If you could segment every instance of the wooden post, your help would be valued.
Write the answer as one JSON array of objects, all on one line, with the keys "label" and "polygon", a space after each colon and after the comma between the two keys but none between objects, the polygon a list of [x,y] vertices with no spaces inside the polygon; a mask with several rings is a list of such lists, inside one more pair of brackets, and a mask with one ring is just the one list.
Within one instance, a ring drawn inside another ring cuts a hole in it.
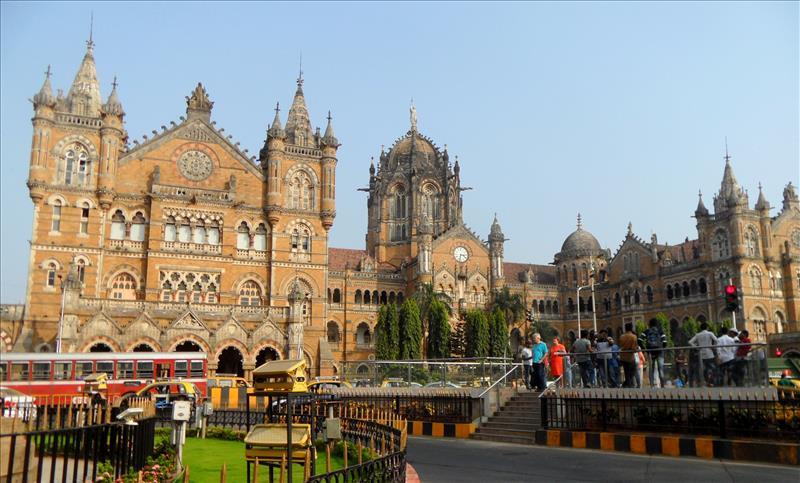
[{"label": "wooden post", "polygon": [[220,483],[226,483],[227,477],[227,470],[226,463],[224,462],[221,468],[220,479]]},{"label": "wooden post", "polygon": [[326,445],[326,473],[330,473],[331,471],[331,448],[330,443],[329,441]]},{"label": "wooden post", "polygon": [[[143,483],[143,471],[140,470],[137,475],[137,483]],[[187,481],[189,481],[184,478],[184,482]]]},{"label": "wooden post", "polygon": [[312,450],[308,449],[306,451],[306,455],[304,469],[304,481],[307,481],[309,478],[309,474],[311,466],[311,451]]},{"label": "wooden post", "polygon": [[184,470],[183,481],[183,483],[189,483],[190,481],[190,470],[188,466],[186,466]]},{"label": "wooden post", "polygon": [[347,441],[343,439],[342,441],[343,445],[343,452],[344,468],[348,468],[348,456],[347,445]]},{"label": "wooden post", "polygon": [[284,483],[285,479],[285,472],[286,460],[286,456],[287,455],[283,454],[281,460],[279,475],[279,481],[280,483]]},{"label": "wooden post", "polygon": [[359,438],[357,447],[358,453],[357,457],[358,459],[358,464],[361,465],[362,463],[362,444],[360,439]]},{"label": "wooden post", "polygon": [[253,475],[253,483],[257,483],[258,481],[258,476],[259,460],[257,456],[255,459]]}]

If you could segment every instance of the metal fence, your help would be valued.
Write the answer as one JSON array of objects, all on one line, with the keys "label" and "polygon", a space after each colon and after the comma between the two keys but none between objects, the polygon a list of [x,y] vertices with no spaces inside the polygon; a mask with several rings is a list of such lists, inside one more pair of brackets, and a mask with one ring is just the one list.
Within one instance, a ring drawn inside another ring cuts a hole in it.
[{"label": "metal fence", "polygon": [[543,394],[541,398],[541,416],[544,429],[662,432],[717,435],[723,438],[734,436],[791,440],[800,440],[800,392],[789,390],[777,391],[773,389],[752,390],[730,389],[717,389],[656,391],[637,389],[604,390],[592,389],[559,390]]},{"label": "metal fence", "polygon": [[512,362],[512,358],[462,358],[458,359],[394,361],[348,361],[341,364],[340,378],[348,381],[355,387],[455,387],[470,388],[487,387],[502,377],[508,370]]}]

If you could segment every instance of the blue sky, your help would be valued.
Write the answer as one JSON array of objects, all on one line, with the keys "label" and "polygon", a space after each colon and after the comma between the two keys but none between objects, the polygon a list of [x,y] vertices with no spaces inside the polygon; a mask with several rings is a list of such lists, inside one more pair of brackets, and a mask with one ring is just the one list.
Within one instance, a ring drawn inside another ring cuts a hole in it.
[{"label": "blue sky", "polygon": [[32,108],[28,100],[40,87],[47,64],[52,64],[54,88],[68,89],[84,53],[91,11],[94,15],[95,55],[104,98],[116,74],[131,140],[184,115],[186,94],[201,80],[215,103],[212,118],[253,154],[261,147],[276,101],[289,106],[302,52],[306,96],[313,124],[322,126],[330,108],[341,144],[337,176],[337,219],[331,234],[331,246],[363,248],[366,225],[366,196],[356,188],[367,185],[369,160],[407,131],[409,99],[414,97],[421,131],[461,159],[463,185],[475,188],[464,193],[465,222],[485,238],[495,211],[508,238],[506,260],[548,264],[574,226],[577,212],[604,247],[616,250],[631,220],[636,233],[647,240],[655,230],[661,242],[676,243],[697,236],[692,216],[700,188],[709,207],[721,179],[726,135],[737,177],[755,202],[759,181],[772,205],[779,206],[784,184],[800,179],[799,40],[798,2],[542,3],[42,3],[2,2],[0,9],[0,298],[6,304],[24,299],[33,208],[25,185],[29,156]]}]

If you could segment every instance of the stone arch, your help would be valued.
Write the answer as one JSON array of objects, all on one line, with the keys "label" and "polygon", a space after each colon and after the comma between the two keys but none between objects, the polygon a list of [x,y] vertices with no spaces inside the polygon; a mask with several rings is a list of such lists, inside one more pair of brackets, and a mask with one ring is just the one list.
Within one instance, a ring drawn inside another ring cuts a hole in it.
[{"label": "stone arch", "polygon": [[321,293],[318,286],[312,277],[304,272],[300,271],[284,279],[284,280],[281,284],[280,294],[288,294],[295,279],[299,279],[301,285],[301,289],[307,289],[312,298]]},{"label": "stone arch", "polygon": [[109,271],[103,279],[102,286],[107,290],[111,288],[110,285],[112,280],[122,272],[128,272],[135,278],[137,285],[137,289],[143,286],[143,279],[140,271],[131,265],[127,264],[120,264],[113,267],[111,271]]},{"label": "stone arch", "polygon": [[329,344],[337,344],[341,341],[342,337],[342,329],[340,323],[334,319],[330,319],[326,324],[326,339]]},{"label": "stone arch", "polygon": [[308,229],[312,237],[316,237],[317,235],[313,224],[308,220],[299,218],[287,222],[284,232],[290,235],[293,229],[302,227]]},{"label": "stone arch", "polygon": [[262,355],[262,351],[271,351],[277,358],[273,360],[279,360],[283,359],[283,354],[280,348],[280,344],[273,340],[265,340],[256,347],[251,353],[249,361],[257,368],[259,364],[259,356]]},{"label": "stone arch", "polygon": [[266,288],[267,286],[266,282],[263,277],[258,274],[254,272],[248,272],[243,274],[236,278],[236,279],[231,286],[233,292],[238,293],[239,290],[242,284],[248,281],[252,281],[256,283],[260,287],[262,294],[267,292]]},{"label": "stone arch", "polygon": [[90,352],[91,347],[96,344],[101,343],[106,345],[110,347],[115,352],[121,352],[121,347],[119,343],[109,337],[105,336],[95,336],[84,342],[79,352]]},{"label": "stone arch", "polygon": [[86,149],[90,159],[93,163],[97,162],[99,158],[99,154],[95,145],[89,138],[79,134],[72,134],[63,138],[56,143],[51,152],[51,155],[56,158],[60,158],[66,148],[73,143],[81,144]]},{"label": "stone arch", "polygon": [[174,352],[178,345],[186,341],[190,341],[195,343],[199,345],[203,352],[207,354],[211,354],[212,352],[209,345],[205,340],[200,337],[196,335],[187,333],[176,335],[168,345],[168,352]]},{"label": "stone arch", "polygon": [[140,345],[146,345],[150,346],[153,350],[153,352],[161,352],[161,347],[159,343],[155,339],[148,337],[144,336],[140,336],[135,339],[126,346],[125,352],[134,352],[134,348]]},{"label": "stone arch", "polygon": [[238,341],[232,341],[234,342],[218,344],[218,349],[214,356],[213,361],[217,366],[216,370],[217,374],[234,374],[240,377],[244,377],[244,366],[248,358],[248,353],[242,344],[238,344]]},{"label": "stone arch", "polygon": [[288,183],[297,172],[300,171],[304,172],[309,178],[315,187],[319,185],[320,181],[315,171],[308,164],[300,162],[294,165],[288,169],[284,177],[284,182],[288,184]]},{"label": "stone arch", "polygon": [[68,202],[64,196],[58,193],[56,193],[51,195],[47,198],[46,203],[48,205],[52,205],[56,202],[54,201],[58,201],[62,204],[60,206],[64,207],[68,207],[69,203]]},{"label": "stone arch", "polygon": [[213,149],[205,144],[198,142],[186,142],[175,149],[171,156],[172,165],[177,165],[178,160],[185,152],[193,150],[200,151],[209,156],[212,161],[213,167],[218,168],[221,166],[219,158]]},{"label": "stone arch", "polygon": [[235,347],[242,353],[243,357],[243,362],[248,361],[251,357],[250,352],[242,341],[232,338],[227,338],[215,344],[215,348],[214,357],[215,359],[219,358],[220,354],[226,347],[231,346]]}]

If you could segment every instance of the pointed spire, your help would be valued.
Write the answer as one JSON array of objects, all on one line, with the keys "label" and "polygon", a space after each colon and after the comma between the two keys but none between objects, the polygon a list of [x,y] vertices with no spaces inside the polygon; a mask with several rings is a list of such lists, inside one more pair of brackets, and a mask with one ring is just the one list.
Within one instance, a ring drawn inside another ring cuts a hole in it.
[{"label": "pointed spire", "polygon": [[55,103],[55,99],[52,93],[52,89],[50,80],[51,74],[51,67],[49,64],[45,73],[46,77],[42,86],[38,93],[34,95],[33,100],[35,108],[41,105],[46,105],[52,107]]},{"label": "pointed spire", "polygon": [[322,144],[331,147],[338,148],[339,144],[338,139],[335,137],[334,132],[332,125],[332,117],[330,111],[328,111],[327,121],[327,125],[325,133],[322,139]]},{"label": "pointed spire", "polygon": [[495,213],[493,222],[490,229],[489,241],[504,241],[504,235],[503,233],[497,217],[497,213]]},{"label": "pointed spire", "polygon": [[102,104],[100,90],[93,53],[94,43],[92,39],[90,30],[90,37],[87,43],[87,50],[78,71],[68,92],[66,99],[66,106],[70,113],[85,116],[99,117]]},{"label": "pointed spire", "polygon": [[577,215],[577,230],[582,230],[582,220],[581,215],[579,212]]},{"label": "pointed spire", "polygon": [[282,127],[280,117],[280,109],[279,102],[276,102],[275,115],[272,123],[267,132],[268,136],[274,138],[285,138],[285,133]]},{"label": "pointed spire", "polygon": [[758,187],[759,191],[759,195],[757,201],[755,205],[755,209],[759,211],[769,211],[770,207],[769,203],[766,199],[763,192],[761,183],[759,181]]},{"label": "pointed spire", "polygon": [[297,80],[297,89],[291,106],[289,111],[285,130],[287,135],[287,139],[290,144],[305,146],[314,145],[313,134],[309,115],[304,96],[302,86],[304,82],[302,68]]},{"label": "pointed spire", "polygon": [[125,114],[120,101],[119,100],[117,92],[117,79],[115,75],[112,85],[112,90],[106,102],[103,106],[103,111],[105,114],[117,116],[121,117]]},{"label": "pointed spire", "polygon": [[695,216],[698,217],[703,216],[707,216],[709,213],[703,202],[702,196],[702,192],[698,190],[698,204],[695,211]]},{"label": "pointed spire", "polygon": [[726,137],[725,146],[725,164],[724,171],[719,193],[715,199],[715,211],[720,212],[729,207],[733,207],[742,204],[747,204],[747,195],[741,187],[735,177],[731,163],[731,157],[728,150]]},{"label": "pointed spire", "polygon": [[369,173],[371,177],[375,175],[375,168],[374,161],[374,157],[371,157],[370,162]]}]

